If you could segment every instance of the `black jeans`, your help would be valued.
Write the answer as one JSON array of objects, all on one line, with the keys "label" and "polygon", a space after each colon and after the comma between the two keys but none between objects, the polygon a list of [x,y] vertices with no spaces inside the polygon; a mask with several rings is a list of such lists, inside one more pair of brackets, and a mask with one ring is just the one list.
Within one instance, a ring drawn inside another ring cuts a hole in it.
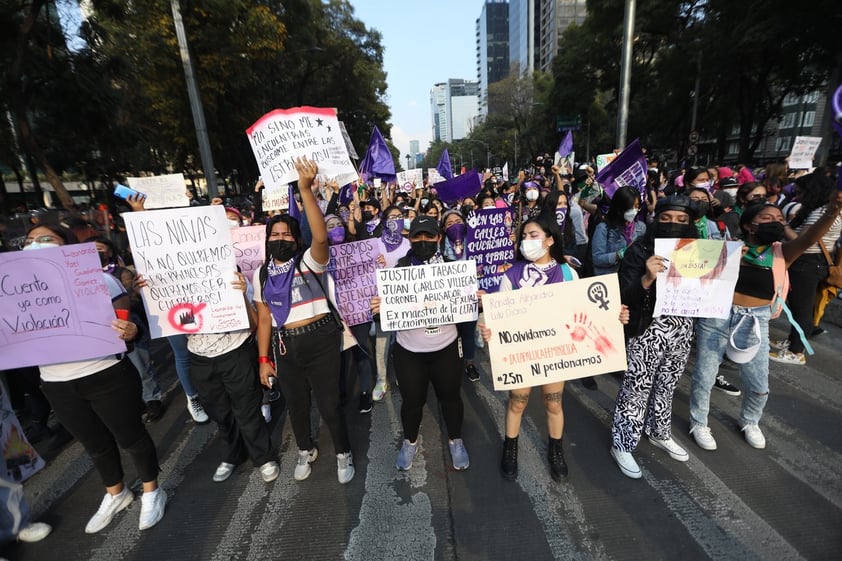
[{"label": "black jeans", "polygon": [[144,407],[140,380],[127,358],[117,364],[94,374],[64,382],[44,382],[42,388],[50,402],[57,417],[68,431],[80,441],[90,456],[105,486],[110,487],[122,482],[124,477],[118,445],[130,455],[143,482],[155,481],[160,470],[155,446],[143,423],[141,416]]},{"label": "black jeans", "polygon": [[[803,254],[788,268],[791,287],[787,300],[787,304],[793,314],[793,318],[804,332],[805,336],[809,336],[813,327],[813,311],[817,289],[821,281],[828,277],[828,264],[823,254]],[[792,327],[788,338],[790,342],[790,351],[794,353],[804,353],[804,345],[794,327]]]},{"label": "black jeans", "polygon": [[342,336],[337,324],[332,321],[311,332],[296,336],[284,337],[285,354],[279,353],[277,330],[272,329],[272,349],[277,370],[278,383],[286,401],[291,425],[300,451],[313,449],[310,418],[311,390],[315,396],[319,411],[330,432],[336,454],[350,452],[350,445],[347,427],[340,403],[339,382]]},{"label": "black jeans", "polygon": [[[370,393],[374,384],[375,368],[372,358],[373,354],[370,335],[371,321],[366,323],[350,326],[349,329],[359,344],[347,350],[353,359],[356,369],[357,377],[359,381],[359,389],[360,393]],[[343,357],[341,361],[341,376],[340,389],[347,391],[347,376],[349,368],[348,361]]]},{"label": "black jeans", "polygon": [[395,369],[402,399],[401,416],[405,439],[415,443],[417,439],[429,385],[432,384],[441,408],[449,439],[461,438],[461,432],[464,415],[464,408],[461,396],[462,372],[462,359],[459,352],[457,339],[440,351],[418,353],[407,350],[398,343],[394,345]]},{"label": "black jeans", "polygon": [[237,466],[249,457],[255,466],[259,466],[273,459],[270,434],[260,410],[262,399],[262,394],[257,367],[257,349],[254,340],[250,339],[239,347],[220,356],[209,358],[191,353],[191,379],[201,399],[204,408],[210,418],[216,422],[227,449],[223,461]]}]

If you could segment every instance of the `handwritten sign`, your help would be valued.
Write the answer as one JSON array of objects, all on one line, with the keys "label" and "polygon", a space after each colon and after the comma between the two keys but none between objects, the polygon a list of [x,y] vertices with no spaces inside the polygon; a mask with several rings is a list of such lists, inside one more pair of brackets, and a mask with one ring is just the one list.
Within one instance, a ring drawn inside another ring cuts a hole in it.
[{"label": "handwritten sign", "polygon": [[335,109],[330,108],[299,107],[283,110],[275,110],[264,115],[259,119],[246,131],[262,177],[267,187],[285,186],[299,178],[293,163],[297,157],[306,157],[317,162],[319,167],[319,172],[330,176],[357,173],[349,157]]},{"label": "handwritten sign", "polygon": [[668,239],[655,239],[655,254],[668,258],[669,262],[667,270],[659,274],[657,280],[657,293],[654,316],[669,315],[688,317],[717,318],[724,319],[729,317],[741,258],[742,242],[728,242],[712,240]]},{"label": "handwritten sign", "polygon": [[501,209],[486,209],[475,211],[469,214],[467,221],[468,229],[466,241],[466,258],[475,260],[478,279],[478,288],[487,292],[496,292],[498,288],[506,266],[514,260],[514,246],[511,239],[513,216],[510,208]]},{"label": "handwritten sign", "polygon": [[37,250],[6,253],[0,253],[0,370],[21,367],[85,360],[125,352],[125,344],[111,327],[111,323],[116,317],[105,281],[95,244],[86,243]]},{"label": "handwritten sign", "polygon": [[800,136],[796,136],[791,152],[789,156],[788,165],[789,169],[809,169],[813,167],[813,158],[821,142],[822,137]]},{"label": "handwritten sign", "polygon": [[240,270],[248,279],[252,279],[255,270],[259,269],[265,260],[265,234],[266,228],[262,226],[231,228],[234,257]]},{"label": "handwritten sign", "polygon": [[428,184],[431,185],[445,181],[445,177],[441,176],[436,168],[427,168],[428,180]]},{"label": "handwritten sign", "polygon": [[359,159],[358,153],[356,151],[354,147],[350,137],[344,124],[342,121],[338,121],[338,125],[340,129],[342,137],[349,155],[352,159],[357,160]]},{"label": "handwritten sign", "polygon": [[186,187],[183,173],[146,177],[126,177],[129,186],[146,196],[144,207],[150,209],[185,207],[189,206],[190,201],[186,194]]},{"label": "handwritten sign", "polygon": [[627,369],[623,327],[619,320],[621,302],[617,276],[613,274],[573,281],[483,295],[484,319],[492,334],[489,344],[489,352],[495,390],[510,390],[553,383]]},{"label": "handwritten sign", "polygon": [[617,155],[613,153],[609,153],[607,154],[601,154],[596,156],[596,165],[598,170],[601,170],[617,157]]},{"label": "handwritten sign", "polygon": [[405,190],[403,186],[407,183],[409,183],[420,188],[423,184],[423,170],[419,168],[409,170],[403,171],[397,173],[397,183],[398,187],[405,192],[410,192],[410,190]]},{"label": "handwritten sign", "polygon": [[345,323],[352,326],[372,321],[370,309],[370,299],[377,295],[377,259],[380,255],[379,246],[376,239],[360,241],[330,246],[330,260],[328,269],[334,279],[336,288],[337,304],[340,314]]},{"label": "handwritten sign", "polygon": [[143,289],[143,299],[147,314],[152,338],[187,333],[221,333],[248,327],[248,318],[242,293],[230,286],[235,277],[236,264],[230,228],[221,205],[124,214],[124,219],[130,244],[138,272],[146,279],[148,286]]},{"label": "handwritten sign", "polygon": [[474,261],[466,261],[384,269],[378,269],[377,287],[381,300],[380,316],[382,331],[392,331],[459,323],[477,320],[477,292],[476,267]]},{"label": "handwritten sign", "polygon": [[262,207],[264,211],[284,210],[288,210],[289,206],[289,194],[290,190],[288,184],[276,187],[267,187],[262,190]]}]

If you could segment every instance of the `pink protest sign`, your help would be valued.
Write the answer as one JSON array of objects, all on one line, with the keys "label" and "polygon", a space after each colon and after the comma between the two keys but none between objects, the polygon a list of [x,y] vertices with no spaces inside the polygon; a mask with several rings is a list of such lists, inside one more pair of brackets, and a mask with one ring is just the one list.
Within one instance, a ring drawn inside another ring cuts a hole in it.
[{"label": "pink protest sign", "polygon": [[233,244],[234,257],[240,270],[247,279],[252,279],[255,270],[259,269],[265,260],[265,226],[252,226],[248,227],[231,228],[231,233]]},{"label": "pink protest sign", "polygon": [[87,243],[35,250],[0,254],[0,370],[18,367],[51,364],[89,359],[123,352],[127,349],[110,324],[116,317],[104,278],[95,244]]}]

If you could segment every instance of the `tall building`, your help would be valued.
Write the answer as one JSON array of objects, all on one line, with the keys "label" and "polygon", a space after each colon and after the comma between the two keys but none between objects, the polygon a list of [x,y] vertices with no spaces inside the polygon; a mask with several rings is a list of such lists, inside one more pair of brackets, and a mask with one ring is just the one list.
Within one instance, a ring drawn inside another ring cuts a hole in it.
[{"label": "tall building", "polygon": [[558,51],[559,42],[565,30],[573,23],[581,24],[586,16],[586,0],[511,0],[509,10],[509,49],[510,65],[513,71],[530,73],[535,70],[550,71],[553,60]]},{"label": "tall building", "polygon": [[478,109],[478,82],[461,79],[450,79],[444,83],[435,84],[430,93],[432,120],[432,132],[433,139],[448,142],[466,137],[471,131]]},{"label": "tall building", "polygon": [[486,0],[479,17],[476,21],[477,53],[477,74],[479,103],[478,112],[480,119],[488,115],[488,89],[489,85],[507,76],[509,72],[509,7],[508,0]]},{"label": "tall building", "polygon": [[408,155],[410,156],[410,161],[414,164],[417,160],[417,156],[419,153],[420,144],[419,140],[409,140],[409,151]]}]

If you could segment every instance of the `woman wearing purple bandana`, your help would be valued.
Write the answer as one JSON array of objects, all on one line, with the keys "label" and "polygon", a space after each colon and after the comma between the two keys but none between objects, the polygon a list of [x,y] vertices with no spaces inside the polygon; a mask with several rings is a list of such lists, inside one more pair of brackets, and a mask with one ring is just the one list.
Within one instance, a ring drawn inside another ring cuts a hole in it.
[{"label": "woman wearing purple bandana", "polygon": [[[515,261],[502,277],[499,292],[574,280],[579,277],[566,263],[561,236],[555,222],[545,215],[526,220],[520,230]],[[541,386],[546,411],[549,436],[548,457],[552,477],[556,482],[567,476],[568,468],[564,458],[562,443],[564,420],[562,401],[564,381]],[[505,480],[514,481],[517,476],[518,437],[523,413],[528,403],[531,388],[510,391],[507,405],[501,471]],[[486,326],[480,325],[484,341],[491,340],[492,332]]]},{"label": "woman wearing purple bandana", "polygon": [[340,483],[349,483],[355,474],[346,423],[341,408],[339,390],[339,375],[342,341],[341,328],[334,317],[328,296],[333,290],[331,279],[325,273],[329,260],[327,229],[311,187],[318,169],[316,162],[304,158],[294,161],[299,177],[298,186],[312,236],[311,247],[305,248],[298,220],[286,214],[274,216],[266,226],[266,263],[255,272],[254,285],[259,321],[257,335],[261,384],[271,388],[270,377],[276,376],[289,408],[289,416],[298,448],[298,459],[293,478],[300,481],[310,476],[312,463],[318,458],[318,449],[312,439],[310,419],[310,396],[312,391],[321,414],[330,431],[337,460],[337,476]]}]

